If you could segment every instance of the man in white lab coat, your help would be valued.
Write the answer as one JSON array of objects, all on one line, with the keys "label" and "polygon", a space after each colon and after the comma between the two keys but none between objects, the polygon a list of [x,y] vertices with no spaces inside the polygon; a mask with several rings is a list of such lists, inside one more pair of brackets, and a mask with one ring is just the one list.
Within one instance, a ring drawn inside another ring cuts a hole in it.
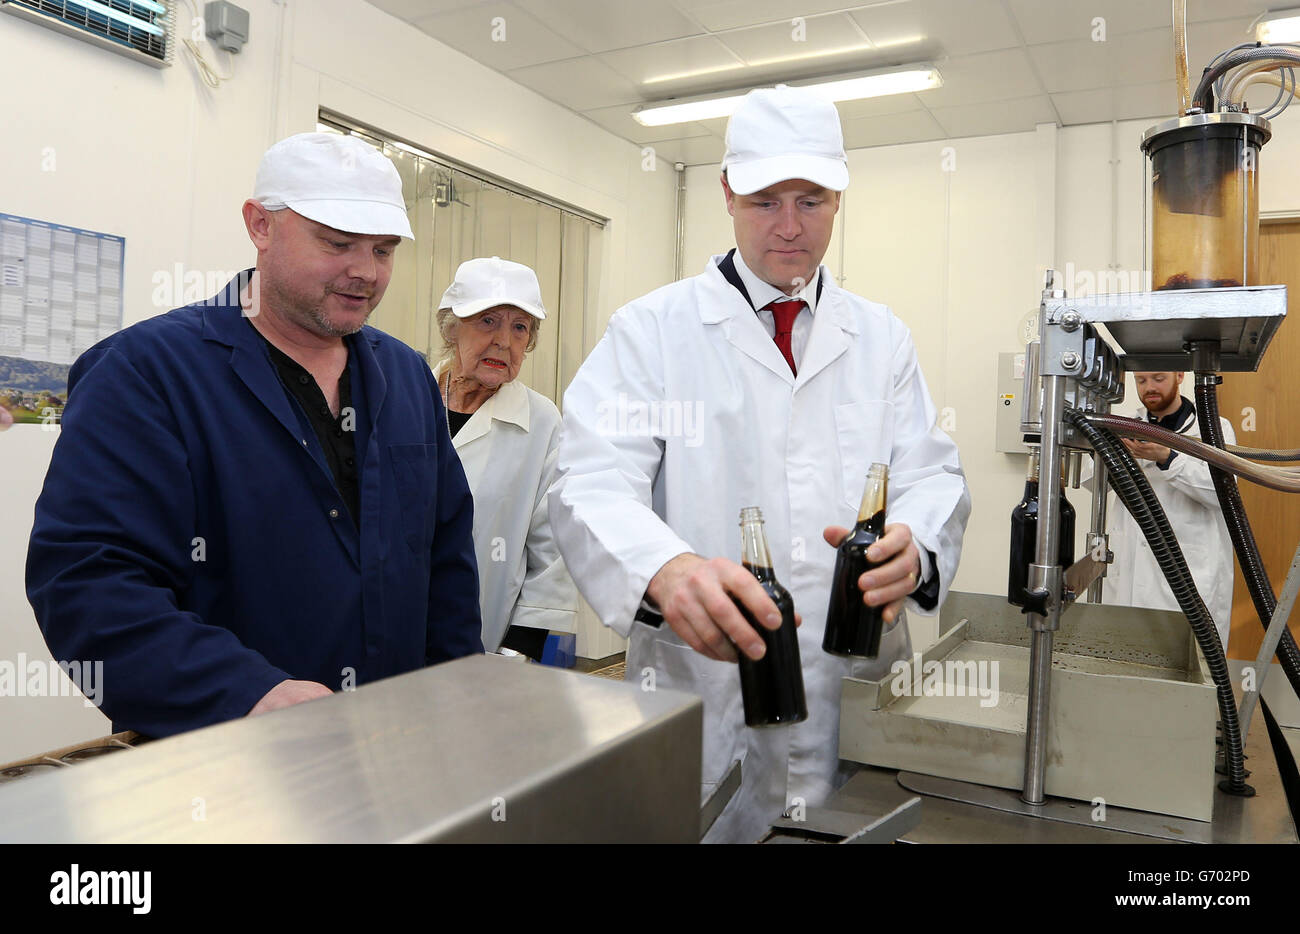
[{"label": "man in white lab coat", "polygon": [[[1124,443],[1135,457],[1165,511],[1201,597],[1212,615],[1226,653],[1228,643],[1233,589],[1233,550],[1207,463],[1158,444],[1124,439]],[[1178,605],[1138,525],[1112,492],[1108,512],[1114,558],[1103,586],[1103,601],[1108,604],[1179,610]],[[1144,408],[1135,415],[1191,438],[1201,438],[1194,404],[1179,392],[1185,374],[1173,372],[1135,372],[1135,384]],[[1235,435],[1230,421],[1220,418],[1225,444],[1235,444]]]},{"label": "man in white lab coat", "polygon": [[[555,534],[574,579],[603,622],[630,638],[626,676],[636,683],[698,692],[704,699],[703,795],[710,794],[735,760],[743,760],[741,787],[705,838],[712,842],[752,842],[790,805],[818,806],[848,774],[837,761],[840,682],[845,675],[879,679],[911,651],[905,624],[885,634],[877,660],[853,661],[828,655],[820,649],[837,543],[856,514],[867,471],[873,461],[890,464],[888,529],[869,557],[884,564],[864,577],[869,603],[886,606],[885,619],[896,624],[904,605],[923,613],[935,613],[956,573],[970,498],[954,444],[939,428],[908,330],[888,309],[840,289],[821,265],[848,172],[836,107],[805,90],[779,87],[750,92],[729,121],[722,184],[739,248],[709,261],[703,274],[666,286],[619,309],[565,394],[558,476],[549,502]],[[763,641],[734,608],[733,596],[772,629],[780,623],[774,605],[739,561],[738,511],[752,504],[763,508],[776,576],[789,589],[803,621],[799,637],[809,718],[799,725],[761,730],[745,728],[734,651],[760,656]],[[664,618],[657,628],[642,622],[657,612]]]}]

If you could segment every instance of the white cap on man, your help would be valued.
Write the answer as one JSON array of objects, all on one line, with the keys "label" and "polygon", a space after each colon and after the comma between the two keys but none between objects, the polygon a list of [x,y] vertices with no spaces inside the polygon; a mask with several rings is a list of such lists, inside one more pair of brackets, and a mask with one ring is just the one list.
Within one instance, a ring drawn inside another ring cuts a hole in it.
[{"label": "white cap on man", "polygon": [[546,317],[541,298],[539,281],[533,269],[525,265],[495,257],[477,258],[461,263],[451,284],[444,293],[438,307],[451,309],[458,318],[466,318],[493,307],[504,305],[516,307],[542,321]]},{"label": "white cap on man", "polygon": [[829,190],[842,191],[847,187],[849,180],[840,119],[835,104],[815,90],[778,85],[750,91],[737,106],[728,123],[725,138],[726,150],[722,163],[730,189],[737,194],[749,194],[790,179],[804,179]]},{"label": "white cap on man", "polygon": [[253,198],[271,211],[287,208],[302,216],[345,233],[414,239],[402,192],[401,179],[393,163],[382,153],[353,136],[331,133],[302,133],[277,142],[265,153],[258,170]]}]

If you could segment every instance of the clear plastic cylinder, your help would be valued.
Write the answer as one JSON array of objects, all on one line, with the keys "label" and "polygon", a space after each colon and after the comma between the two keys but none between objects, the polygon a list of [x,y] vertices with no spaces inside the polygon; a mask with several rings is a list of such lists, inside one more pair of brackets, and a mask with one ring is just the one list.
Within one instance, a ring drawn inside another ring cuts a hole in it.
[{"label": "clear plastic cylinder", "polygon": [[1147,204],[1150,236],[1151,289],[1220,288],[1258,284],[1259,176],[1259,150],[1272,134],[1267,120],[1243,113],[1214,113],[1178,118],[1148,129],[1141,146],[1149,158],[1149,196]]}]

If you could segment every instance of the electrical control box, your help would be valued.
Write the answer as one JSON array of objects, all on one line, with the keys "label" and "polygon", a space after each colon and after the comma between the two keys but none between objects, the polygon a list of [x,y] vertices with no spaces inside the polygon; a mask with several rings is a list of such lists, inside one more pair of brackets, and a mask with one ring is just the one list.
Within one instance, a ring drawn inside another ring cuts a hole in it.
[{"label": "electrical control box", "polygon": [[213,0],[204,6],[204,21],[206,35],[220,48],[232,53],[238,53],[249,38],[249,16],[248,11],[225,0]]},{"label": "electrical control box", "polygon": [[1021,400],[1025,363],[1025,353],[1003,353],[998,354],[998,368],[995,425],[995,440],[996,450],[1001,453],[1026,454],[1027,450],[1021,430]]}]

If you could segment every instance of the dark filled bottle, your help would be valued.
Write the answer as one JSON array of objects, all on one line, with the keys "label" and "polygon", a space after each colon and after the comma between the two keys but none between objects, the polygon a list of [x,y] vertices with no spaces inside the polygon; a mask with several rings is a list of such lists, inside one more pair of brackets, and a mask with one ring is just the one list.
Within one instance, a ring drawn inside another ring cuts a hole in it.
[{"label": "dark filled bottle", "polygon": [[[1039,451],[1033,450],[1030,457],[1023,500],[1013,509],[1012,515],[1008,591],[1008,600],[1011,604],[1024,607],[1027,603],[1029,566],[1035,562],[1037,553],[1037,527],[1039,504]],[[1058,564],[1067,568],[1074,563],[1075,533],[1075,511],[1065,495],[1062,482],[1059,494],[1060,510]]]},{"label": "dark filled bottle", "polygon": [[755,577],[778,607],[782,617],[781,627],[774,631],[758,623],[738,600],[737,605],[746,621],[761,635],[766,647],[765,655],[755,662],[738,650],[738,661],[746,725],[750,727],[775,726],[801,722],[808,719],[793,603],[790,593],[776,580],[764,530],[761,510],[757,507],[747,507],[741,510],[742,563]]},{"label": "dark filled bottle", "polygon": [[858,584],[861,575],[879,564],[867,560],[866,549],[884,534],[888,478],[888,465],[875,462],[869,470],[856,525],[838,549],[823,640],[823,650],[834,655],[873,658],[877,657],[884,627],[883,606],[870,606],[864,603],[864,595]]}]

